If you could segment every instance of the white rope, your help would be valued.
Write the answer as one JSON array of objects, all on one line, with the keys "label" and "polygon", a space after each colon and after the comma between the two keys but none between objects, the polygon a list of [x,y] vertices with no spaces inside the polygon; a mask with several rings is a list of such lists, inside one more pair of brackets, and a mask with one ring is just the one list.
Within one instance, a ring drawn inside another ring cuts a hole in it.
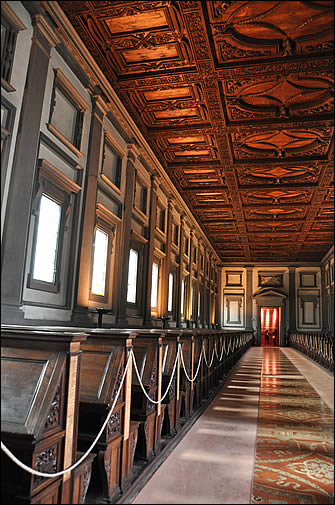
[{"label": "white rope", "polygon": [[215,340],[214,345],[215,353],[218,361],[221,362],[223,357],[223,353],[224,347],[222,343],[221,351],[221,355],[219,359],[217,351],[216,341]]},{"label": "white rope", "polygon": [[162,402],[167,394],[172,383],[173,378],[175,371],[178,356],[179,352],[179,346],[178,349],[176,356],[170,381],[166,390],[164,394],[161,398],[160,400],[156,401],[151,398],[150,397],[145,390],[145,389],[141,380],[137,365],[135,356],[132,349],[131,351],[133,355],[134,360],[133,361],[135,369],[138,379],[140,385],[144,393],[148,400],[155,404],[158,404]]},{"label": "white rope", "polygon": [[213,350],[210,364],[208,366],[208,364],[205,351],[204,346],[202,347],[203,351],[205,362],[208,368],[211,368],[213,362],[214,356],[214,348],[213,346]]},{"label": "white rope", "polygon": [[200,353],[199,361],[197,370],[195,375],[192,380],[189,376],[188,376],[184,362],[182,348],[181,351],[181,359],[184,371],[185,374],[187,378],[190,382],[194,382],[197,376],[200,369],[200,366],[202,358],[202,353]]},{"label": "white rope", "polygon": [[71,471],[79,465],[87,456],[90,453],[97,442],[106,426],[108,421],[111,416],[123,384],[129,364],[132,351],[131,349],[120,385],[117,391],[111,408],[110,409],[105,421],[100,430],[96,438],[84,455],[75,463],[71,466],[61,471],[54,473],[47,473],[38,471],[26,465],[13,455],[11,451],[7,448],[5,444],[1,441],[1,448],[7,455],[11,459],[19,466],[23,469],[32,474],[35,475],[48,478],[60,476]]}]

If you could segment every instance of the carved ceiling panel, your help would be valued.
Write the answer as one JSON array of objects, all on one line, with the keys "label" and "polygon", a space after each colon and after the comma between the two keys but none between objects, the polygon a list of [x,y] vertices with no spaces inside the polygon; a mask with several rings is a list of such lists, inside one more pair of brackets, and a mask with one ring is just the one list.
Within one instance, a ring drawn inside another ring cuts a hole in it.
[{"label": "carved ceiling panel", "polygon": [[277,238],[277,232],[300,232],[302,228],[302,221],[298,222],[280,222],[276,221],[268,222],[265,221],[261,223],[252,223],[248,222],[247,226],[249,233],[260,232],[275,233]]},{"label": "carved ceiling panel", "polygon": [[333,113],[334,107],[333,99],[334,89],[334,81],[329,77],[323,77],[315,74],[308,76],[291,76],[275,76],[265,77],[261,80],[256,78],[238,81],[234,80],[223,81],[224,105],[227,111],[228,121],[234,121],[256,119],[267,119],[271,118],[273,122],[278,118],[287,118],[318,115],[326,113]]},{"label": "carved ceiling panel", "polygon": [[245,205],[254,204],[278,204],[289,203],[294,204],[301,203],[309,203],[313,195],[313,189],[307,189],[303,190],[299,189],[294,190],[274,189],[269,190],[247,191],[245,190],[241,191],[242,201]]},{"label": "carved ceiling panel", "polygon": [[246,219],[259,219],[260,217],[263,219],[273,219],[271,220],[279,219],[283,220],[284,219],[304,219],[306,216],[307,210],[306,208],[278,206],[274,206],[272,207],[268,207],[248,208],[244,208],[244,211]]},{"label": "carved ceiling panel", "polygon": [[238,132],[232,135],[232,141],[234,149],[234,153],[236,160],[253,158],[258,159],[284,159],[290,157],[299,158],[303,156],[309,159],[312,157],[321,157],[327,154],[332,138],[332,128],[318,129],[287,130],[281,128],[276,130],[253,133]]},{"label": "carved ceiling panel", "polygon": [[239,61],[271,58],[276,57],[282,58],[326,51],[333,47],[332,28],[333,17],[332,2],[280,1],[275,0],[264,2],[249,1],[213,2],[206,2],[211,30],[211,36],[214,47],[214,57],[219,65]]},{"label": "carved ceiling panel", "polygon": [[333,242],[333,123],[334,101],[333,18],[334,2],[323,0],[224,1],[176,0],[146,1],[120,0],[116,1],[63,1],[59,3],[136,123],[153,151],[220,256],[222,261],[319,260]]},{"label": "carved ceiling panel", "polygon": [[322,167],[320,164],[305,163],[301,164],[295,163],[290,165],[277,163],[272,166],[264,166],[236,167],[237,175],[238,173],[239,184],[241,188],[246,185],[280,185],[284,186],[286,184],[313,184],[318,182]]}]

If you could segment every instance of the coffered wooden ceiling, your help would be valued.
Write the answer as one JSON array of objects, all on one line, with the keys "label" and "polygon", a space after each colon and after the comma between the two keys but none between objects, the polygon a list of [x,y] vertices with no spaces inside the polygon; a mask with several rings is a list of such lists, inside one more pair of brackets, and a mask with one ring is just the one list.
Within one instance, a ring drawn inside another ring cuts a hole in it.
[{"label": "coffered wooden ceiling", "polygon": [[60,4],[135,121],[168,174],[224,262],[295,261],[318,261],[333,243],[333,1],[126,1],[59,1]]}]

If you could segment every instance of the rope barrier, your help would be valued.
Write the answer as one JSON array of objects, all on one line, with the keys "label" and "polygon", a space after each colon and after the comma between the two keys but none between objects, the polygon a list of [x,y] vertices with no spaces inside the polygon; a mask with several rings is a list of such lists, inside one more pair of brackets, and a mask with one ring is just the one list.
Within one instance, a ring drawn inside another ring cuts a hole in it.
[{"label": "rope barrier", "polygon": [[65,474],[71,471],[79,465],[88,455],[96,444],[106,426],[108,421],[111,416],[123,384],[132,354],[132,349],[131,349],[124,372],[123,376],[111,407],[105,421],[100,430],[96,438],[84,455],[75,463],[71,466],[61,471],[54,473],[47,473],[38,471],[26,465],[13,455],[11,451],[7,448],[5,444],[1,441],[1,448],[7,455],[11,459],[19,466],[23,469],[32,474],[37,476],[49,478],[57,477]]},{"label": "rope barrier", "polygon": [[149,401],[150,401],[155,404],[158,404],[162,402],[167,394],[168,391],[171,385],[172,381],[175,371],[178,355],[180,351],[180,350],[179,346],[177,352],[173,369],[170,381],[168,386],[162,398],[158,401],[154,400],[148,396],[147,392],[146,392],[140,377],[137,365],[135,356],[132,350],[130,351],[133,353],[134,361],[133,360],[135,370],[138,378],[138,380],[143,392]]},{"label": "rope barrier", "polygon": [[200,354],[198,366],[195,376],[194,375],[193,379],[189,378],[189,376],[188,376],[184,362],[183,354],[181,348],[181,359],[184,371],[185,374],[187,378],[190,382],[194,382],[197,376],[200,369],[200,366],[202,358],[202,353]]},{"label": "rope barrier", "polygon": [[211,368],[213,362],[214,356],[214,348],[213,346],[213,350],[210,364],[208,366],[208,364],[205,351],[204,346],[202,347],[204,356],[205,362],[208,368]]},{"label": "rope barrier", "polygon": [[[75,463],[71,466],[65,469],[55,473],[47,473],[38,471],[24,464],[7,448],[5,444],[1,441],[1,448],[7,455],[11,459],[21,468],[34,475],[47,478],[52,478],[60,476],[73,470],[86,458],[96,444],[107,424],[111,416],[123,384],[131,358],[132,356],[134,366],[138,379],[140,385],[145,395],[149,401],[155,404],[158,404],[162,402],[170,389],[175,372],[179,353],[186,378],[191,382],[194,382],[199,372],[202,358],[202,354],[208,368],[211,368],[214,358],[214,352],[219,362],[222,360],[224,348],[226,346],[222,345],[221,356],[219,360],[216,346],[216,342],[214,342],[213,350],[210,364],[208,366],[204,345],[202,345],[202,352],[200,353],[198,365],[196,373],[192,380],[188,375],[185,366],[181,344],[179,344],[170,380],[166,390],[160,400],[156,401],[149,397],[143,385],[138,369],[135,356],[133,349],[131,349],[128,358],[120,384],[115,396],[112,406],[109,411],[107,417],[94,441],[84,455]],[[229,351],[229,347],[233,350],[229,341],[228,346],[228,353]]]},{"label": "rope barrier", "polygon": [[217,360],[220,362],[222,361],[224,348],[223,343],[222,346],[221,351],[221,355],[219,359],[217,351],[216,340],[214,343],[214,347]]}]

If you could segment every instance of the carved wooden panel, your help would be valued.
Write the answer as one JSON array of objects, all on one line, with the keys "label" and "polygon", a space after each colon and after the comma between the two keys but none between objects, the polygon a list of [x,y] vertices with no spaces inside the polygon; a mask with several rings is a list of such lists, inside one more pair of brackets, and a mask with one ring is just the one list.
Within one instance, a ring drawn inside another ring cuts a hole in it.
[{"label": "carved wooden panel", "polygon": [[[60,2],[68,17],[142,132],[156,156],[224,262],[230,260],[245,261],[289,258],[293,261],[321,258],[324,250],[333,243],[328,232],[332,229],[333,141],[334,82],[333,59],[333,1],[224,1],[220,0],[142,1],[125,0],[105,2]],[[321,242],[311,237],[318,232],[326,232],[318,253],[315,245]],[[270,247],[260,248],[265,235]]]},{"label": "carved wooden panel", "polygon": [[300,203],[310,203],[313,193],[313,189],[307,189],[303,190],[299,189],[295,190],[277,189],[265,190],[264,189],[257,191],[241,191],[242,201],[245,205],[262,204],[276,204],[291,203],[295,204]]},{"label": "carved wooden panel", "polygon": [[274,57],[282,58],[331,50],[333,46],[332,31],[332,2],[275,1],[259,2],[248,1],[228,2],[216,1],[207,3],[213,42],[215,49],[214,56],[219,64],[244,60],[266,59]]},{"label": "carved wooden panel", "polygon": [[223,81],[224,103],[226,107],[229,121],[257,119],[265,119],[272,118],[273,122],[278,118],[285,118],[300,117],[304,115],[311,116],[333,112],[333,92],[334,86],[333,79],[329,76],[320,76],[316,73],[304,76],[295,75],[278,77],[274,76],[264,77],[263,79],[255,78],[246,79],[238,81],[234,80]]},{"label": "carved wooden panel", "polygon": [[238,133],[232,135],[232,141],[234,148],[234,154],[236,159],[248,159],[253,158],[258,159],[271,158],[284,159],[290,157],[298,157],[307,156],[308,158],[315,157],[320,157],[326,155],[330,144],[333,132],[331,128],[319,129],[316,128],[312,130],[303,129],[299,130],[283,129],[273,130],[249,134],[244,132]]},{"label": "carved wooden panel", "polygon": [[267,185],[271,185],[300,184],[316,183],[319,179],[322,168],[320,164],[307,163],[301,164],[295,163],[290,165],[277,163],[277,164],[269,166],[249,166],[237,167],[237,170],[240,186],[247,185],[258,185],[262,186]]}]

